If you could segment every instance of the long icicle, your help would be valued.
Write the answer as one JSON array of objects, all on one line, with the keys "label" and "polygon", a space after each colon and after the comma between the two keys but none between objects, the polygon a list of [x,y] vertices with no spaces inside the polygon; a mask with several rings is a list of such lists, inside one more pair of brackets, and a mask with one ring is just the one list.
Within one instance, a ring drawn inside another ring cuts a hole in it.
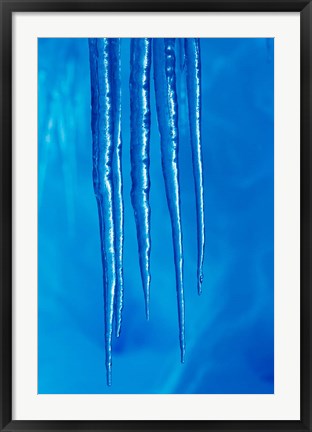
[{"label": "long icicle", "polygon": [[131,62],[130,85],[131,133],[131,175],[132,179],[131,200],[134,211],[136,224],[140,266],[143,288],[144,292],[146,316],[149,320],[150,286],[151,277],[150,272],[150,255],[151,247],[150,226],[151,212],[149,202],[150,180],[149,174],[150,156],[150,125],[151,121],[150,104],[150,79],[151,57],[151,39],[147,38],[131,39]]},{"label": "long icicle", "polygon": [[191,142],[193,166],[193,174],[194,178],[196,202],[197,220],[198,266],[197,267],[198,285],[198,294],[202,293],[203,270],[205,239],[204,204],[203,175],[201,136],[201,85],[200,42],[198,38],[185,38],[185,45],[188,99]]},{"label": "long icicle", "polygon": [[185,352],[185,317],[183,277],[183,257],[182,234],[179,179],[178,154],[179,139],[178,130],[178,109],[176,88],[175,65],[175,39],[153,39],[153,46],[154,78],[155,86],[156,102],[158,121],[161,138],[161,144],[162,166],[165,183],[167,201],[171,219],[175,266],[179,324],[179,332],[181,355],[181,362],[184,362]]},{"label": "long icicle", "polygon": [[115,252],[114,235],[113,202],[113,190],[112,167],[113,145],[112,82],[110,59],[110,45],[108,38],[95,39],[91,38],[89,42],[90,65],[91,79],[92,128],[93,146],[93,182],[98,208],[101,238],[101,248],[103,269],[104,291],[105,342],[107,379],[107,383],[110,387],[112,383],[112,341],[114,306],[116,279]]},{"label": "long icicle", "polygon": [[116,334],[119,338],[121,329],[124,290],[123,283],[123,254],[124,232],[124,215],[123,192],[122,165],[122,148],[121,125],[121,85],[120,44],[120,38],[111,38],[110,42],[112,77],[113,110],[114,126],[114,143],[113,166],[114,211],[115,235],[116,267],[116,277],[117,275],[116,286],[115,311],[116,315]]}]

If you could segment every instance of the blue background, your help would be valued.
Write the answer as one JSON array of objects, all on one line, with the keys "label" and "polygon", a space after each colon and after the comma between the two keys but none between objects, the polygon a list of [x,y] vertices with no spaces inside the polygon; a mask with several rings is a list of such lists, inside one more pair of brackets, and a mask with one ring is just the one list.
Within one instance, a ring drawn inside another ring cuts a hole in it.
[{"label": "blue background", "polygon": [[129,38],[122,41],[122,117],[125,220],[125,252],[124,256],[125,302],[121,337],[113,342],[113,386],[107,387],[105,364],[102,271],[97,207],[92,184],[92,148],[90,118],[90,83],[87,39],[38,39],[39,69],[38,79],[39,117],[38,121],[39,301],[38,393],[274,393],[274,286],[273,282],[274,138],[273,88],[274,84],[273,39],[201,39],[202,71],[202,124],[205,196],[206,248],[203,295],[197,296],[196,269],[197,258],[195,206],[185,87],[185,72],[178,61],[177,82],[180,100],[180,172],[185,264],[186,336],[186,363],[180,363],[174,265],[170,223],[161,168],[160,147],[155,108],[154,88],[152,79],[151,176],[152,239],[151,272],[151,320],[145,321],[143,293],[139,269],[135,225],[130,199],[129,98]]}]

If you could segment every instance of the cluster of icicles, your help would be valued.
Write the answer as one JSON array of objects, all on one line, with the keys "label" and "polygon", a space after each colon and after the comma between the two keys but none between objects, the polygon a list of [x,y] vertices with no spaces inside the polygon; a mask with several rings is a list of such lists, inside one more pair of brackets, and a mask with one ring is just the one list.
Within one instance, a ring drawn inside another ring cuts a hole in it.
[{"label": "cluster of icicles", "polygon": [[[131,140],[130,146],[132,187],[131,198],[136,224],[140,268],[145,300],[146,317],[149,318],[150,288],[151,281],[150,266],[151,242],[151,211],[149,202],[150,180],[149,174],[150,156],[150,136],[151,114],[150,102],[151,80],[151,66],[153,62],[158,126],[160,135],[162,167],[171,222],[175,265],[181,359],[184,363],[185,349],[185,325],[183,271],[183,252],[179,178],[179,151],[178,102],[176,84],[176,40],[172,38],[161,39],[140,38],[131,40],[130,68]],[[104,286],[105,338],[107,384],[112,385],[112,341],[114,319],[116,324],[116,336],[120,336],[123,304],[123,245],[124,235],[121,116],[121,81],[120,38],[91,38],[89,42],[91,86],[93,153],[93,184],[97,202],[100,228]],[[203,276],[204,242],[204,210],[201,138],[201,86],[200,41],[196,37],[180,40],[184,44],[189,116],[197,215],[198,261],[197,271],[198,277],[198,292],[200,295]]]}]

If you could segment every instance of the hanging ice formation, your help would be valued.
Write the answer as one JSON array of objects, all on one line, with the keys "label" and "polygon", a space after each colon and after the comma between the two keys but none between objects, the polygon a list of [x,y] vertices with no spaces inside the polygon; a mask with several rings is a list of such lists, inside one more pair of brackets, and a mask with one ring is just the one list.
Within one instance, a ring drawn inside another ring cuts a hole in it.
[{"label": "hanging ice formation", "polygon": [[200,53],[200,43],[198,38],[189,38],[185,40],[185,50],[187,77],[187,82],[189,113],[189,119],[191,140],[193,167],[193,172],[195,189],[197,224],[198,258],[197,277],[198,275],[198,292],[200,295],[202,290],[204,251],[205,238],[204,215],[204,203],[203,180],[202,154],[201,143],[201,76]]},{"label": "hanging ice formation", "polygon": [[122,166],[122,148],[121,125],[121,88],[120,65],[120,39],[111,39],[111,56],[112,74],[113,92],[112,90],[113,104],[114,134],[113,168],[114,210],[115,236],[116,266],[116,274],[117,278],[116,293],[116,334],[118,338],[121,330],[121,323],[123,303],[123,231],[124,227],[123,204]]},{"label": "hanging ice formation", "polygon": [[[116,270],[123,262],[119,263],[119,256],[116,260],[116,239],[122,243],[123,234],[119,232],[120,226],[120,217],[122,213],[122,200],[118,193],[119,182],[121,178],[120,163],[114,163],[120,155],[119,128],[115,126],[115,122],[120,122],[118,100],[120,104],[120,97],[116,98],[119,82],[113,79],[113,69],[114,59],[119,58],[118,46],[113,39],[104,38],[100,39],[89,39],[89,43],[91,78],[92,129],[93,147],[93,183],[98,209],[100,229],[102,262],[103,269],[105,332],[106,365],[107,373],[107,384],[112,385],[112,344],[113,324],[116,289],[118,276]],[[115,308],[119,310],[120,304]]]},{"label": "hanging ice formation", "polygon": [[[151,237],[151,211],[149,203],[150,179],[149,175],[150,155],[150,127],[151,123],[150,100],[150,86],[151,64],[153,60],[155,90],[158,126],[160,135],[162,166],[169,212],[171,220],[176,283],[181,361],[184,362],[185,350],[185,333],[183,267],[183,243],[181,217],[179,177],[179,148],[178,103],[176,84],[176,39],[131,39],[130,80],[131,140],[130,144],[132,185],[131,198],[136,223],[139,259],[144,296],[146,317],[149,318],[150,291],[151,276],[150,271]],[[123,303],[123,199],[121,156],[122,152],[121,117],[120,40],[115,38],[89,39],[91,86],[93,156],[93,184],[98,207],[103,273],[107,384],[112,385],[112,341],[114,319],[116,324],[116,336],[120,334]],[[184,42],[189,118],[196,202],[197,222],[198,257],[197,273],[198,277],[198,292],[200,295],[203,276],[204,247],[205,243],[203,177],[201,141],[201,104],[200,39],[188,38]],[[180,39],[180,47],[184,44]]]},{"label": "hanging ice formation", "polygon": [[131,199],[135,217],[137,233],[140,267],[145,300],[146,317],[149,318],[150,284],[151,279],[150,272],[150,257],[151,245],[150,226],[151,212],[149,202],[150,179],[149,176],[150,154],[149,150],[150,144],[150,125],[151,121],[150,106],[150,78],[151,56],[151,39],[146,38],[134,39],[131,42],[130,67],[130,100],[131,122],[131,174],[132,180]]},{"label": "hanging ice formation", "polygon": [[183,259],[182,236],[179,181],[178,150],[179,141],[178,122],[178,109],[176,88],[175,67],[175,39],[154,39],[154,74],[156,101],[158,121],[161,140],[161,150],[162,166],[165,183],[166,193],[172,228],[172,232],[176,278],[176,284],[178,307],[179,326],[181,357],[181,361],[184,362],[185,349],[184,322],[184,298],[183,275]]}]

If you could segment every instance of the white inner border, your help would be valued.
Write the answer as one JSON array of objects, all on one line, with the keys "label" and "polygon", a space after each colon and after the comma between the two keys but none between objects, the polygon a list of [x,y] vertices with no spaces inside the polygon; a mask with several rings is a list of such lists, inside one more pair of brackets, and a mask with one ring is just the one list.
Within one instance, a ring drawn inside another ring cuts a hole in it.
[{"label": "white inner border", "polygon": [[[15,13],[13,19],[13,219],[13,420],[22,420],[200,420],[298,420],[300,416],[299,378],[300,374],[299,351],[300,317],[300,250],[299,246],[300,212],[300,168],[299,164],[300,148],[300,13],[202,13]],[[37,395],[37,37],[115,37],[275,37],[275,47],[275,249],[275,395]]]}]

